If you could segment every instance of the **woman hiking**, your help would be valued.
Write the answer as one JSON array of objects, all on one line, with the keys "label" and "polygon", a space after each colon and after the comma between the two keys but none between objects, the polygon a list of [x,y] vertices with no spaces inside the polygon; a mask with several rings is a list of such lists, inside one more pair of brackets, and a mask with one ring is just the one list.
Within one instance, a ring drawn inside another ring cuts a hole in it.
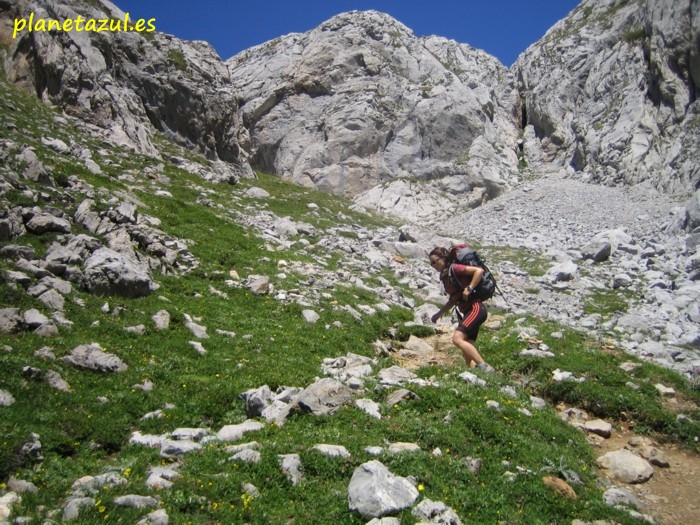
[{"label": "woman hiking", "polygon": [[449,297],[447,303],[430,319],[434,323],[456,305],[458,309],[460,322],[452,338],[453,344],[461,351],[467,365],[472,368],[476,367],[488,373],[493,373],[494,369],[486,363],[479,353],[475,345],[480,327],[487,319],[488,313],[486,308],[482,301],[476,299],[472,293],[482,279],[484,272],[482,268],[474,266],[468,266],[452,262],[449,251],[443,247],[436,247],[429,254],[430,265],[439,273],[445,291]]}]

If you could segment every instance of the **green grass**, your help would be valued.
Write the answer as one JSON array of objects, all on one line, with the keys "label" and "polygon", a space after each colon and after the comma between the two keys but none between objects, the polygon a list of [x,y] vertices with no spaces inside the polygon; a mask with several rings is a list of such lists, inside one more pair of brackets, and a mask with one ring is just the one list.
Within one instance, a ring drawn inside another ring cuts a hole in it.
[{"label": "green grass", "polygon": [[[107,210],[114,191],[130,192],[143,203],[140,213],[160,218],[162,231],[174,238],[185,239],[200,265],[183,275],[154,275],[161,289],[145,298],[94,297],[77,288],[66,303],[65,316],[75,324],[48,340],[27,332],[0,335],[0,389],[11,391],[17,402],[0,410],[0,485],[13,476],[36,483],[39,493],[25,495],[12,514],[42,522],[65,503],[75,479],[113,471],[124,477],[125,485],[102,488],[74,524],[136,523],[147,511],[116,507],[113,499],[124,494],[156,495],[174,524],[366,523],[348,509],[347,486],[355,468],[372,458],[364,448],[402,441],[418,443],[420,452],[378,458],[396,475],[415,477],[422,497],[448,503],[465,523],[568,523],[576,519],[637,523],[623,512],[604,506],[593,461],[595,454],[580,432],[561,421],[552,407],[524,416],[518,409],[530,408],[529,394],[586,408],[594,415],[615,420],[623,412],[643,430],[697,450],[698,424],[680,424],[663,406],[654,386],[658,381],[675,388],[684,399],[699,403],[699,394],[678,375],[648,364],[627,375],[617,366],[628,358],[581,335],[531,317],[523,325],[536,328],[558,357],[546,361],[514,357],[524,345],[516,336],[521,327],[512,316],[498,332],[485,331],[479,343],[484,355],[500,372],[483,388],[469,386],[457,377],[462,368],[425,367],[417,375],[438,380],[440,387],[411,387],[419,398],[392,407],[384,404],[389,391],[368,378],[363,395],[383,405],[381,421],[350,405],[331,416],[292,415],[282,426],[270,424],[243,439],[261,443],[262,462],[255,465],[231,463],[222,443],[213,442],[184,457],[172,489],[155,492],[145,486],[148,468],[162,463],[158,450],[128,444],[132,431],[162,435],[182,427],[220,428],[247,419],[240,393],[262,385],[307,387],[319,375],[322,359],[354,353],[373,357],[372,343],[394,331],[400,341],[429,331],[403,326],[413,315],[398,305],[358,321],[338,307],[378,303],[381,299],[369,290],[344,284],[323,290],[313,307],[321,317],[316,324],[306,324],[301,317],[302,306],[228,286],[229,272],[269,275],[276,290],[302,287],[307,278],[290,270],[286,280],[277,277],[280,259],[359,273],[365,269],[349,263],[347,255],[300,244],[281,251],[269,248],[259,232],[237,222],[235,212],[252,213],[260,209],[314,225],[319,235],[353,235],[352,223],[371,228],[392,225],[384,218],[349,211],[347,200],[292,185],[264,174],[234,186],[211,184],[164,161],[162,172],[171,182],[145,178],[144,169],[154,167],[154,160],[112,148],[103,157],[96,150],[106,147],[69,126],[47,129],[54,111],[2,82],[3,100],[19,110],[0,112],[1,136],[18,144],[31,144],[54,177],[65,182],[74,174],[95,187],[96,208]],[[120,375],[81,371],[61,361],[74,347],[94,341],[129,365]],[[41,146],[41,135],[78,141],[104,166],[99,176]],[[540,478],[559,464],[581,476],[577,501],[563,500],[545,488]],[[45,309],[42,304],[0,277],[0,307]],[[278,454],[300,454],[305,480],[293,487],[280,471]],[[484,249],[489,258],[507,257],[533,275],[543,266],[534,254]],[[189,344],[194,338],[185,325],[185,313],[207,327],[210,338],[201,341],[207,353],[200,356]],[[317,443],[344,445],[352,459],[328,458],[311,449]],[[56,235],[26,236],[12,242],[31,245],[41,258]],[[550,372],[558,367],[588,378],[584,384],[553,383]],[[20,451],[33,432],[40,436],[43,459],[40,463]],[[58,371],[71,387],[71,392],[54,391],[41,377],[48,370]],[[36,205],[19,187],[0,198],[8,205]],[[166,332],[157,331],[150,319],[159,310],[168,310],[172,323]],[[514,400],[504,395],[499,388],[525,377],[530,379]],[[80,202],[56,190],[47,190],[69,214]],[[264,187],[272,196],[263,202],[244,196],[250,186]],[[399,278],[385,270],[362,278],[368,283],[383,278],[395,283]],[[474,476],[466,466],[468,457],[483,458],[482,472]],[[50,362],[35,356],[36,350],[48,346],[57,359]],[[241,484],[253,483],[262,494],[252,499],[244,494]],[[144,335],[132,335],[123,328],[145,324]],[[35,379],[22,371],[28,365],[42,371]],[[145,414],[162,409],[161,419],[142,420]],[[500,402],[501,412],[486,408],[488,399]],[[415,523],[408,510],[399,515],[402,523]],[[150,393],[136,387],[148,380],[155,385]],[[374,370],[395,364],[384,356]],[[172,198],[155,196],[156,188],[170,191]],[[213,207],[196,203],[202,194],[212,201]],[[548,337],[553,331],[565,331],[563,340]],[[10,261],[0,259],[0,270],[12,269]],[[217,334],[216,329],[235,332],[235,337]],[[638,391],[625,386],[630,379],[639,385]],[[510,481],[505,473],[519,471],[523,472]],[[6,128],[8,120],[18,123],[17,129]],[[226,294],[227,298],[211,293],[212,287]],[[10,154],[7,167],[16,169]],[[700,413],[687,414],[698,422]]]}]

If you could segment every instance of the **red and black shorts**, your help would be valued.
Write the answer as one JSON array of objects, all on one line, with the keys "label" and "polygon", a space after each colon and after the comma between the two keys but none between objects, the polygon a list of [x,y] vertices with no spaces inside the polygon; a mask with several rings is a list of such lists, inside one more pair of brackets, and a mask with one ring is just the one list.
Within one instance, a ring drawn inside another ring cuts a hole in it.
[{"label": "red and black shorts", "polygon": [[475,342],[478,336],[480,327],[486,320],[488,316],[487,310],[484,304],[479,301],[475,301],[468,306],[465,311],[459,313],[463,316],[457,330],[465,334],[467,339]]}]

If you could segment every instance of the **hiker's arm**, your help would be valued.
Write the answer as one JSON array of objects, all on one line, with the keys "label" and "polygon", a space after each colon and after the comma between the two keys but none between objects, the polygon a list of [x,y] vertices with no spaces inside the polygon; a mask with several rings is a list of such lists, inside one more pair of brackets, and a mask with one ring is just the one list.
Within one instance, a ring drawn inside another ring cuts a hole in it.
[{"label": "hiker's arm", "polygon": [[468,286],[464,290],[462,295],[465,300],[468,299],[473,290],[476,288],[481,281],[484,273],[484,270],[481,268],[473,266],[465,266],[465,273],[471,276],[471,279]]},{"label": "hiker's arm", "polygon": [[434,324],[438,320],[448,311],[458,303],[458,298],[454,299],[451,297],[446,304],[442,307],[440,309],[437,313],[432,316],[431,320]]}]

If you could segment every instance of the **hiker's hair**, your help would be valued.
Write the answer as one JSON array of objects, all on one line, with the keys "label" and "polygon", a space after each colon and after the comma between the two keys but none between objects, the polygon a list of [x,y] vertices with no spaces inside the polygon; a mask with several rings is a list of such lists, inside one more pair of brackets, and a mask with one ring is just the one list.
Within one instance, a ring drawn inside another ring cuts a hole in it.
[{"label": "hiker's hair", "polygon": [[448,258],[449,254],[449,252],[446,248],[442,247],[435,247],[430,253],[428,257],[437,256],[443,258]]}]

